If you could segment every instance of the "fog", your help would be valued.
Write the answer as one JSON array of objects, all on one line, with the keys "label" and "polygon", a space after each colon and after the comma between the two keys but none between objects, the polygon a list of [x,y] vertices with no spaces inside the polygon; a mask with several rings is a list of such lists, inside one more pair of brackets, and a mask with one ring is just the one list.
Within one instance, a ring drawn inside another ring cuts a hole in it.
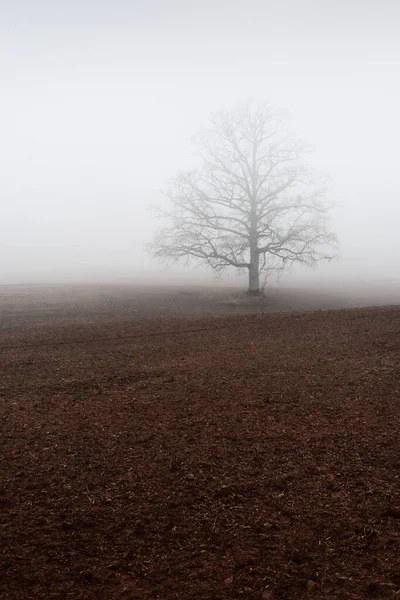
[{"label": "fog", "polygon": [[181,1],[163,0],[65,1],[15,0],[7,6],[5,0],[0,1],[0,132],[0,283],[107,280],[157,281],[204,280],[213,276],[205,269],[190,270],[175,267],[166,271],[150,257],[146,247],[158,225],[148,210],[152,204],[164,202],[160,190],[176,171],[190,164],[191,136],[207,123],[210,112],[231,107],[249,96],[268,101],[291,114],[290,127],[315,148],[307,163],[330,174],[330,197],[340,204],[333,214],[333,227],[340,239],[340,258],[311,272],[296,268],[282,279],[287,283],[350,280],[398,279],[400,248],[400,180],[398,176],[400,127],[400,39],[398,35],[400,4],[394,0],[313,1],[309,0]]}]

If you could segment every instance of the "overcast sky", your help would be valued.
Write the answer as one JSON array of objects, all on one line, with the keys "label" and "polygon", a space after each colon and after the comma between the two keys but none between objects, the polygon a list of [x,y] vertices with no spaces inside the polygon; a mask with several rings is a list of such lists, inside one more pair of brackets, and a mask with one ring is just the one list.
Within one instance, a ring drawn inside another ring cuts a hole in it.
[{"label": "overcast sky", "polygon": [[157,274],[161,267],[150,260],[144,247],[157,225],[147,211],[150,205],[163,200],[159,190],[176,171],[188,164],[191,136],[207,122],[210,112],[231,107],[248,96],[267,101],[291,112],[291,128],[315,147],[309,162],[331,175],[333,197],[341,204],[334,217],[334,226],[341,240],[341,259],[310,275],[298,270],[290,278],[398,278],[400,255],[400,34],[400,3],[396,0],[179,0],[50,0],[0,0],[0,282],[22,282],[54,279],[58,281],[125,274],[139,277],[149,269]]}]

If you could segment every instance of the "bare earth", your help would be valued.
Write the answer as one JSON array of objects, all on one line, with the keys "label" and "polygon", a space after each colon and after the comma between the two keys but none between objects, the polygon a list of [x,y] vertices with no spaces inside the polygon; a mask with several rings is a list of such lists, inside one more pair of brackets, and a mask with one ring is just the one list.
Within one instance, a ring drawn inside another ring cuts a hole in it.
[{"label": "bare earth", "polygon": [[[165,292],[75,288],[0,288],[0,447],[0,599],[216,599],[337,599],[394,598],[400,597],[400,401],[400,307],[296,312],[268,312],[279,309],[306,308],[307,299],[274,296],[257,305],[196,291]],[[314,301],[308,299],[308,308],[328,306],[330,299]]]}]

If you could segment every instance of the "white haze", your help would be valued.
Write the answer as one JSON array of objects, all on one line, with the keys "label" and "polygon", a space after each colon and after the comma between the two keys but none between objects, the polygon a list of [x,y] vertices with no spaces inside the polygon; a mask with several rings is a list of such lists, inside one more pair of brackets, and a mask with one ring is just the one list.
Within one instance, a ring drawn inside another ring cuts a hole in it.
[{"label": "white haze", "polygon": [[331,196],[342,205],[335,211],[333,225],[341,241],[340,259],[310,272],[296,268],[284,281],[368,280],[398,278],[400,205],[399,151],[400,129],[400,4],[394,0],[274,0],[218,0],[42,1],[0,1],[0,283],[46,281],[183,279],[207,277],[204,268],[194,272],[175,267],[166,272],[148,256],[146,246],[157,226],[148,210],[151,204],[164,201],[159,190],[175,172],[189,164],[190,138],[206,122],[210,113],[250,97],[268,101],[291,112],[291,128],[315,147],[309,163],[331,175]]}]

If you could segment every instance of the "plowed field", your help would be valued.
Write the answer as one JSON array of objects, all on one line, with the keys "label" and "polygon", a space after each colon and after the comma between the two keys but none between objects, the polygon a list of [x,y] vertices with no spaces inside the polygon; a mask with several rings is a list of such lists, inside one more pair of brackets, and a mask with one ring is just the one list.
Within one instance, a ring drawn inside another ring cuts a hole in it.
[{"label": "plowed field", "polygon": [[376,308],[296,313],[147,318],[5,328],[0,335],[0,598],[5,599],[250,599],[400,598],[400,308]]}]

